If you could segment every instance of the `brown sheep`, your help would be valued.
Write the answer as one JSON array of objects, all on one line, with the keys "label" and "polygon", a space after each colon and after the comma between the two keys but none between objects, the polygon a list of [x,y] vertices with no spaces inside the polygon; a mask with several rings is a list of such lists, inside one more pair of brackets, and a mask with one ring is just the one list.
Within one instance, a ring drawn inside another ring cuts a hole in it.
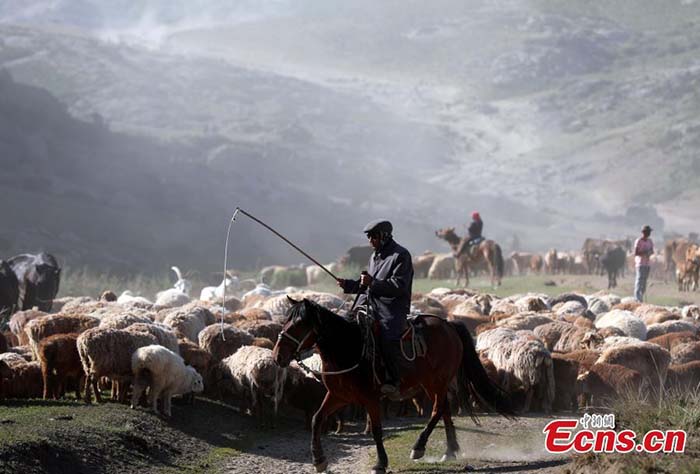
[{"label": "brown sheep", "polygon": [[274,349],[275,344],[269,339],[265,337],[255,337],[250,345],[269,349]]},{"label": "brown sheep", "polygon": [[98,380],[102,377],[109,377],[117,387],[116,393],[119,400],[125,402],[127,389],[132,379],[131,357],[138,348],[158,343],[157,339],[150,334],[138,333],[133,333],[123,330],[107,328],[92,328],[82,333],[76,341],[86,379],[85,386],[85,401],[90,404],[91,398],[90,388],[94,389],[98,403],[102,403],[101,396],[97,386]]},{"label": "brown sheep", "polygon": [[534,328],[533,332],[544,344],[548,350],[553,351],[554,348],[564,332],[575,330],[573,325],[564,321],[554,321],[541,325]]},{"label": "brown sheep", "polygon": [[[3,335],[7,345],[7,347],[10,347],[19,346],[20,344],[18,337],[15,334],[8,330],[9,331],[3,331]],[[6,352],[8,348],[4,348],[6,349],[5,350],[1,352]]]},{"label": "brown sheep", "polygon": [[622,396],[630,392],[638,394],[643,383],[643,376],[638,371],[616,364],[596,363],[590,370],[585,372],[578,377],[578,389],[584,396],[589,404],[598,403],[603,400]]},{"label": "brown sheep", "polygon": [[700,385],[700,362],[698,360],[678,365],[670,365],[669,368],[666,383],[666,388],[673,390],[677,390],[683,393],[694,393]]},{"label": "brown sheep", "polygon": [[273,321],[257,320],[259,321],[245,321],[237,324],[237,328],[243,329],[255,337],[263,337],[271,340],[276,341],[283,328],[282,325]]},{"label": "brown sheep", "polygon": [[[178,339],[178,345],[179,353],[185,362],[185,364],[194,368],[203,378],[205,390],[208,394],[211,387],[210,369],[212,364],[212,357],[208,352],[197,345],[186,339]],[[193,393],[183,397],[192,404],[194,401],[194,395]]]},{"label": "brown sheep", "polygon": [[634,370],[640,373],[643,379],[648,380],[652,387],[657,389],[663,386],[670,361],[671,361],[671,354],[666,350],[654,344],[640,341],[634,344],[612,347],[605,349],[596,363],[601,363],[621,365]]},{"label": "brown sheep", "polygon": [[46,337],[57,334],[80,333],[88,329],[95,327],[100,323],[99,319],[90,316],[78,315],[67,316],[62,314],[56,314],[33,320],[26,324],[25,328],[34,357],[38,360],[37,350],[39,342]]},{"label": "brown sheep", "polygon": [[574,361],[578,363],[580,374],[582,371],[589,370],[594,365],[602,353],[598,351],[585,349],[581,349],[567,353],[556,353],[557,357],[561,359],[565,359]]},{"label": "brown sheep", "polygon": [[579,375],[580,364],[575,360],[564,358],[561,354],[553,353],[552,358],[554,378],[555,395],[554,400],[554,408],[560,410],[575,410],[577,407],[577,399],[578,395],[577,386],[577,379]]},{"label": "brown sheep", "polygon": [[241,316],[242,319],[249,320],[272,320],[271,314],[267,311],[261,308],[244,308],[236,313]]},{"label": "brown sheep", "polygon": [[100,297],[100,301],[111,302],[116,302],[117,300],[117,296],[114,292],[110,290],[107,290],[102,293]]},{"label": "brown sheep", "polygon": [[211,354],[212,358],[212,364],[217,363],[236,352],[240,348],[244,346],[251,345],[254,339],[253,335],[246,331],[228,324],[223,324],[223,329],[221,324],[214,324],[207,327],[199,333],[199,346]]},{"label": "brown sheep", "polygon": [[0,358],[0,398],[41,398],[43,390],[43,385],[41,371],[41,365],[37,362],[28,362],[22,358],[12,353],[5,353]]},{"label": "brown sheep", "polygon": [[76,343],[79,333],[70,333],[68,334],[55,334],[40,341],[38,348],[38,360],[41,366],[44,389],[43,394],[44,399],[52,398],[57,399],[63,396],[68,380],[73,378],[76,383],[76,398],[81,399],[81,379],[84,375],[82,365]]},{"label": "brown sheep", "polygon": [[649,339],[647,342],[654,343],[670,351],[677,345],[690,342],[695,342],[699,340],[697,336],[692,332],[685,331],[687,332],[681,332],[669,333]]},{"label": "brown sheep", "polygon": [[674,346],[671,351],[672,363],[677,365],[699,360],[700,360],[700,342],[691,342],[679,344]]},{"label": "brown sheep", "polygon": [[634,312],[636,309],[642,305],[642,303],[630,301],[631,302],[619,303],[617,304],[612,306],[611,310],[621,310],[630,311]]}]

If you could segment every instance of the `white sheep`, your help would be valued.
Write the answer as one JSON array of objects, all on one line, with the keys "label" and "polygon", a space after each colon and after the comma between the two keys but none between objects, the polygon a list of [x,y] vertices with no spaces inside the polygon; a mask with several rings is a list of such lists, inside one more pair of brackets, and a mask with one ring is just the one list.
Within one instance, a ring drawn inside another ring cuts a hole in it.
[{"label": "white sheep", "polygon": [[117,303],[121,305],[134,304],[148,306],[153,306],[153,302],[144,297],[135,295],[132,291],[128,290],[124,290],[121,294],[117,299]]},{"label": "white sheep", "polygon": [[607,327],[615,327],[619,329],[627,336],[636,338],[640,340],[645,340],[647,335],[647,328],[644,322],[639,317],[635,316],[632,312],[624,310],[613,310],[604,314],[597,319],[595,323],[596,328],[601,329]]},{"label": "white sheep", "polygon": [[232,387],[238,396],[249,402],[253,412],[261,423],[264,415],[262,404],[265,399],[270,400],[273,404],[275,416],[283,395],[283,391],[286,375],[286,370],[279,367],[274,360],[271,350],[254,346],[243,346],[238,351],[221,362],[221,366],[224,370],[227,378],[232,383]]},{"label": "white sheep", "polygon": [[555,395],[554,376],[551,354],[541,341],[537,339],[531,331],[515,331],[508,328],[501,327],[485,331],[478,336],[476,348],[492,361],[495,366],[502,375],[502,384],[506,390],[510,389],[509,382],[512,378],[521,385],[526,395],[523,411],[528,411],[534,394],[537,390],[544,412],[550,412]]},{"label": "white sheep", "polygon": [[135,407],[145,388],[149,386],[149,401],[154,412],[158,413],[157,402],[162,399],[163,409],[163,415],[171,417],[171,399],[173,395],[192,393],[201,393],[204,389],[202,376],[193,368],[185,365],[184,360],[178,355],[166,348],[159,345],[150,345],[137,349],[134,353],[131,360],[132,371],[134,379],[131,408]]},{"label": "white sheep", "polygon": [[173,286],[173,287],[157,293],[155,305],[158,308],[170,308],[182,306],[190,302],[189,292],[191,291],[192,285],[190,281],[182,278],[181,272],[177,266],[170,267],[175,273],[178,279]]}]

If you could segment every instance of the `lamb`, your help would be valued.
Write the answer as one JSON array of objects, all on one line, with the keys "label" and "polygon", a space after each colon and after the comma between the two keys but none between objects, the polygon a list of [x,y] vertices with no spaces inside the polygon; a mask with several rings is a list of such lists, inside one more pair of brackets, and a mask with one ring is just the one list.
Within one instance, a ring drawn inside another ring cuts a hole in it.
[{"label": "lamb", "polygon": [[638,341],[634,344],[612,347],[604,350],[597,362],[598,363],[614,364],[621,365],[634,370],[640,373],[643,379],[648,380],[653,388],[657,388],[662,387],[665,380],[669,364],[671,361],[671,354],[666,350],[656,345],[646,342]]},{"label": "lamb", "polygon": [[80,333],[88,329],[96,327],[99,323],[99,319],[90,316],[78,315],[74,315],[68,316],[60,314],[56,314],[33,320],[26,325],[25,329],[34,358],[38,359],[37,351],[39,342],[44,338],[54,334]]},{"label": "lamb", "polygon": [[264,401],[268,400],[272,402],[275,416],[279,405],[282,398],[286,375],[286,370],[279,367],[274,360],[271,350],[252,346],[244,346],[234,354],[225,359],[221,363],[229,389],[246,401],[249,405],[261,424],[266,414],[263,408]]},{"label": "lamb", "polygon": [[44,387],[43,394],[44,399],[52,398],[57,400],[64,394],[67,382],[72,379],[76,384],[76,399],[81,400],[81,380],[84,375],[80,357],[76,343],[79,333],[70,333],[68,334],[55,334],[40,341],[37,353],[41,369]]},{"label": "lamb", "polygon": [[214,324],[216,320],[212,313],[206,308],[198,306],[192,307],[185,307],[169,313],[163,321],[164,324],[171,327],[179,337],[184,337],[193,342],[198,342],[198,333],[207,326]]},{"label": "lamb", "polygon": [[85,389],[85,401],[90,404],[91,398],[90,388],[94,389],[98,403],[102,402],[100,393],[97,386],[97,382],[100,377],[108,377],[118,384],[117,397],[122,401],[125,397],[126,393],[125,389],[132,377],[131,362],[132,355],[138,348],[149,345],[157,344],[157,339],[152,334],[136,333],[131,333],[125,330],[106,328],[93,328],[87,330],[79,336],[76,342],[84,372],[86,376]]},{"label": "lamb", "polygon": [[684,364],[690,362],[700,360],[700,342],[691,342],[687,343],[679,344],[673,347],[671,351],[672,363],[676,365]]},{"label": "lamb", "polygon": [[[207,327],[199,333],[199,346],[211,354],[213,363],[218,362],[233,354],[241,348],[252,344],[254,339],[253,335],[246,331],[233,326],[229,324],[214,324]],[[222,331],[224,336],[221,335]]]},{"label": "lamb", "polygon": [[171,417],[171,399],[173,395],[189,393],[201,393],[204,389],[202,376],[193,368],[186,365],[181,357],[163,346],[157,345],[149,345],[137,349],[133,354],[131,360],[131,366],[134,379],[131,408],[134,409],[145,388],[149,387],[149,401],[154,412],[158,413],[157,400],[161,399],[163,403],[163,414],[167,417]]},{"label": "lamb", "polygon": [[682,393],[693,393],[697,391],[700,386],[700,361],[696,360],[687,363],[669,366],[666,382],[666,387],[672,390],[676,390]]},{"label": "lamb", "polygon": [[615,327],[619,329],[627,336],[636,338],[640,340],[645,340],[646,338],[647,329],[645,323],[632,313],[628,311],[618,310],[613,310],[599,317],[599,319],[595,322],[596,328]]},{"label": "lamb", "polygon": [[635,393],[639,393],[643,384],[643,376],[637,371],[621,365],[602,363],[597,363],[589,370],[578,376],[578,390],[582,393],[589,403],[598,403],[600,400],[618,397],[630,392]]},{"label": "lamb", "polygon": [[698,327],[694,324],[687,321],[675,320],[668,320],[664,322],[652,324],[647,327],[647,338],[649,339],[657,337],[665,334],[677,332],[687,332],[698,333]]},{"label": "lamb", "polygon": [[179,355],[180,354],[179,350],[178,339],[174,331],[169,327],[161,323],[134,323],[126,328],[126,331],[133,333],[144,333],[153,335],[160,345]]},{"label": "lamb", "polygon": [[689,342],[694,342],[699,340],[697,335],[693,332],[674,332],[655,337],[652,339],[648,339],[647,342],[656,344],[670,351],[677,345]]}]

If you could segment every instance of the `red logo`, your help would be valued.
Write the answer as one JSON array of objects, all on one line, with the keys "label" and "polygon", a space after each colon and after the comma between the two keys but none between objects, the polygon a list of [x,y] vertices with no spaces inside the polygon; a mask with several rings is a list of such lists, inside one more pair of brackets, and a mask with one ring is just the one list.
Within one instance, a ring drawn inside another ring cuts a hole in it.
[{"label": "red logo", "polygon": [[[573,419],[562,419],[549,422],[543,430],[545,437],[545,448],[549,453],[560,454],[572,451],[578,453],[620,453],[639,452],[656,453],[660,452],[669,453],[684,453],[687,436],[685,430],[651,430],[644,435],[639,443],[636,442],[637,436],[633,430],[625,430],[618,432],[614,430],[614,415],[591,415],[587,414],[579,420]],[[576,432],[579,423],[582,428]]]}]

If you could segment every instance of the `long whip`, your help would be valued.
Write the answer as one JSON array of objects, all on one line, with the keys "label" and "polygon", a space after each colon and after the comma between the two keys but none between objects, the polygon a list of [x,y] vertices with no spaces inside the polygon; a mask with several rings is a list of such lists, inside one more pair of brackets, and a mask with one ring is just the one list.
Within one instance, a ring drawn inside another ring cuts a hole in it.
[{"label": "long whip", "polygon": [[223,305],[221,321],[221,331],[222,339],[225,340],[224,336],[223,327],[226,310],[226,281],[229,239],[232,225],[236,218],[239,212],[253,220],[272,232],[314,263],[322,269],[336,281],[340,279],[323,265],[303,250],[270,226],[251,214],[247,212],[239,207],[236,207],[229,223],[226,238],[224,256],[224,272]]}]

